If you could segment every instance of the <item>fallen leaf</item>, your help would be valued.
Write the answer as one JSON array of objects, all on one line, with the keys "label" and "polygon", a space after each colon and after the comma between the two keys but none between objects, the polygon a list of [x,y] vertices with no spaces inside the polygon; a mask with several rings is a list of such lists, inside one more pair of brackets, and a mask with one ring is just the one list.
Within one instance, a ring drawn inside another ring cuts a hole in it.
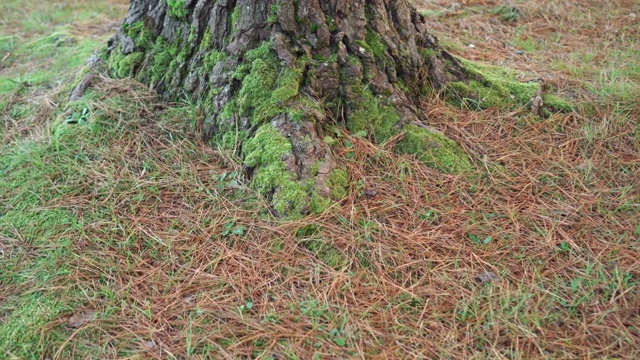
[{"label": "fallen leaf", "polygon": [[364,195],[368,197],[375,197],[377,195],[377,191],[374,189],[368,188],[364,190]]},{"label": "fallen leaf", "polygon": [[499,282],[500,280],[498,276],[493,272],[492,271],[488,271],[486,272],[482,272],[476,275],[476,279],[483,283],[489,282],[491,281],[495,282]]},{"label": "fallen leaf", "polygon": [[74,328],[78,328],[95,319],[96,311],[92,309],[84,308],[77,310],[78,311],[67,320],[67,325]]},{"label": "fallen leaf", "polygon": [[195,296],[191,295],[186,297],[182,300],[188,305],[194,305],[196,300]]},{"label": "fallen leaf", "polygon": [[576,166],[576,169],[581,170],[588,170],[594,167],[594,164],[592,160],[588,159],[585,160],[585,161],[580,164]]}]

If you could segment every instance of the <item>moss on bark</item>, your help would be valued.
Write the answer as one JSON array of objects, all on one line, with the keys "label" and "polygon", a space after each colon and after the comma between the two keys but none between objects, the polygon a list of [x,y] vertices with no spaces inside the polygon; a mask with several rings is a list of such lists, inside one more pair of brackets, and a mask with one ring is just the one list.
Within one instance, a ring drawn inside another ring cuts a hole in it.
[{"label": "moss on bark", "polygon": [[186,20],[190,12],[186,8],[186,0],[166,0],[169,8],[169,15],[177,19]]},{"label": "moss on bark", "polygon": [[319,214],[325,211],[333,202],[346,196],[349,179],[346,170],[338,169],[333,170],[328,181],[333,198],[323,196],[314,189],[315,184],[312,180],[304,183],[288,170],[286,163],[293,157],[292,143],[280,133],[272,124],[263,124],[252,138],[246,140],[244,148],[245,165],[255,169],[251,179],[252,187],[265,197],[271,201],[273,209],[279,217],[294,220],[309,212]]},{"label": "moss on bark", "polygon": [[381,143],[389,139],[394,134],[399,130],[393,128],[400,122],[400,117],[396,109],[392,106],[383,103],[384,99],[376,98],[368,88],[362,86],[353,92],[361,94],[356,98],[356,104],[353,106],[354,110],[347,119],[347,127],[352,133],[361,132],[366,132],[372,135],[376,142]]}]

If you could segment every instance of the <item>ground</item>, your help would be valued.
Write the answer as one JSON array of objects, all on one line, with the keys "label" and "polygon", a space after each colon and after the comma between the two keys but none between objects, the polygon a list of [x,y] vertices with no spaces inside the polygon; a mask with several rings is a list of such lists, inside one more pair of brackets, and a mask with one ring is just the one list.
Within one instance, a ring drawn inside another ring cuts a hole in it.
[{"label": "ground", "polygon": [[626,0],[568,2],[515,0],[503,7],[496,1],[417,1],[435,33],[453,53],[478,63],[510,68],[523,81],[545,79],[545,95],[571,102],[571,109],[538,117],[526,107],[515,109],[484,102],[467,94],[456,102],[442,95],[425,98],[423,106],[433,126],[462,145],[472,161],[463,173],[453,174],[429,169],[418,157],[397,155],[386,146],[375,146],[357,134],[335,133],[329,139],[342,159],[335,182],[349,181],[349,190],[323,214],[285,223],[268,215],[261,194],[245,187],[234,151],[215,151],[197,140],[198,111],[188,101],[166,105],[135,81],[99,78],[82,100],[68,105],[66,97],[86,58],[105,43],[127,10],[126,1],[5,1],[0,6],[0,63],[0,358],[43,358],[302,358],[639,358],[639,333],[640,174],[640,4]]}]

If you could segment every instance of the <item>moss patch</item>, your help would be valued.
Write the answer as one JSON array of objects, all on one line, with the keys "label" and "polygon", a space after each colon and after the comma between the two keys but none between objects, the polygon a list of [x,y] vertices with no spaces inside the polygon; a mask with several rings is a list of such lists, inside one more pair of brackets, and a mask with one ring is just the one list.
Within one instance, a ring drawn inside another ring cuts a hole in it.
[{"label": "moss patch", "polygon": [[167,3],[169,10],[168,12],[170,16],[182,20],[186,20],[190,12],[186,9],[185,4],[186,4],[185,0],[167,0]]},{"label": "moss patch", "polygon": [[378,59],[382,59],[385,55],[388,48],[387,44],[386,44],[381,36],[376,32],[369,30],[365,38],[366,44],[366,48]]},{"label": "moss patch", "polygon": [[376,98],[369,89],[363,87],[359,89],[361,94],[360,101],[356,104],[356,110],[349,114],[347,121],[347,125],[350,131],[354,133],[363,131],[373,135],[375,141],[381,143],[389,139],[393,134],[397,132],[393,127],[398,123],[400,119],[398,114],[392,106],[383,104],[381,99]]},{"label": "moss patch", "polygon": [[164,38],[160,36],[157,38],[150,57],[151,61],[151,66],[145,70],[148,74],[151,84],[155,85],[160,81],[164,80],[167,74],[170,74],[171,64],[177,56],[179,52],[177,44],[171,44]]},{"label": "moss patch", "polygon": [[[541,85],[537,82],[521,82],[517,80],[518,73],[514,70],[506,68],[477,63],[463,59],[460,60],[473,77],[468,83],[462,82],[452,82],[447,85],[448,100],[457,106],[465,106],[472,109],[486,109],[495,106],[508,109],[520,106],[529,106],[531,99],[535,96]],[[545,112],[571,111],[576,107],[571,102],[556,95],[543,94],[543,101],[545,105]]]},{"label": "moss patch", "polygon": [[[258,130],[253,138],[246,141],[244,146],[245,162],[247,166],[256,168],[251,181],[251,186],[264,196],[270,198],[277,215],[287,219],[299,219],[306,211],[315,214],[320,214],[331,206],[334,200],[319,195],[315,190],[313,181],[304,184],[288,171],[283,160],[292,154],[292,144],[279,131],[270,124],[264,124]],[[347,195],[349,184],[349,173],[343,169],[335,169],[328,178],[327,184],[331,190],[333,199],[339,200]]]},{"label": "moss patch", "polygon": [[328,266],[336,270],[341,270],[349,265],[349,259],[338,249],[324,239],[309,239],[301,241],[301,244],[315,255],[319,259]]},{"label": "moss patch", "polygon": [[329,208],[332,204],[334,200],[327,198],[323,197],[316,193],[313,193],[311,197],[309,205],[309,209],[312,214],[321,214]]},{"label": "moss patch", "polygon": [[277,0],[272,4],[269,15],[268,20],[267,20],[269,24],[275,24],[278,20],[278,13],[280,4],[280,0]]},{"label": "moss patch", "polygon": [[271,43],[265,42],[259,47],[248,52],[247,59],[250,63],[239,67],[233,75],[234,79],[241,80],[242,85],[232,109],[237,111],[240,115],[248,117],[252,124],[261,124],[279,114],[287,112],[294,118],[298,118],[295,108],[287,106],[290,100],[298,98],[300,83],[302,79],[302,66],[295,68],[282,68],[279,64]]},{"label": "moss patch", "polygon": [[331,191],[333,199],[342,199],[348,195],[349,181],[349,174],[346,170],[338,168],[333,170],[327,180],[327,184]]},{"label": "moss patch", "polygon": [[467,106],[473,109],[486,109],[493,106],[504,107],[512,107],[515,105],[527,105],[539,89],[540,85],[536,82],[526,83],[519,82],[516,78],[516,71],[506,68],[480,64],[461,59],[461,61],[465,67],[474,78],[467,83],[463,82],[452,82],[447,85],[447,91],[449,100],[457,106]]},{"label": "moss patch", "polygon": [[276,83],[278,75],[277,71],[277,67],[275,63],[272,59],[257,59],[252,62],[250,73],[243,79],[243,83],[238,95],[237,102],[240,113],[246,115],[251,114],[253,109],[262,110],[269,104],[269,100]]},{"label": "moss patch", "polygon": [[[179,32],[175,41],[170,41],[160,35],[154,39],[152,35],[142,22],[138,22],[129,25],[124,23],[123,30],[129,37],[133,39],[137,49],[141,49],[146,52],[135,51],[126,55],[122,54],[120,49],[111,52],[106,60],[107,66],[111,75],[118,78],[133,76],[145,83],[149,83],[151,87],[164,86],[179,86],[171,81],[178,78],[176,73],[183,70],[183,66],[187,61],[191,52],[190,44],[195,41],[196,31],[192,28],[186,40]],[[215,64],[219,57],[219,53],[213,52],[206,57],[203,67],[206,71],[211,63]]]},{"label": "moss patch", "polygon": [[[120,47],[119,47],[111,53],[106,60],[106,64],[111,76],[118,78],[131,77],[136,76],[145,59],[145,56],[143,52],[135,51],[132,53],[126,55],[122,53]],[[123,31],[134,40],[137,48],[145,49],[152,45],[154,41],[150,32],[141,21],[133,24],[123,24]]]},{"label": "moss patch", "polygon": [[321,213],[330,205],[330,201],[312,192],[312,184],[304,184],[299,181],[287,170],[283,159],[292,154],[292,145],[281,133],[270,124],[265,124],[260,127],[253,138],[246,141],[244,148],[245,160],[246,165],[257,168],[251,181],[251,186],[264,196],[271,199],[274,208],[278,215],[287,219],[296,219],[301,217],[305,210],[310,210],[315,213]]},{"label": "moss patch", "polygon": [[231,27],[235,32],[237,29],[238,23],[242,14],[242,8],[240,5],[236,5],[233,10],[232,14],[231,15]]},{"label": "moss patch", "polygon": [[550,94],[543,94],[543,102],[546,108],[550,108],[552,112],[560,111],[564,112],[568,112],[572,111],[577,107],[569,101],[559,96]]},{"label": "moss patch", "polygon": [[472,167],[469,157],[459,144],[448,138],[444,135],[415,125],[406,125],[403,129],[405,136],[397,145],[396,150],[402,153],[415,155],[428,166],[449,173],[458,173],[471,171]]},{"label": "moss patch", "polygon": [[111,74],[118,78],[122,78],[134,76],[136,71],[144,60],[144,54],[140,52],[130,53],[132,54],[124,55],[119,49],[109,57],[107,64],[108,68],[111,70]]}]

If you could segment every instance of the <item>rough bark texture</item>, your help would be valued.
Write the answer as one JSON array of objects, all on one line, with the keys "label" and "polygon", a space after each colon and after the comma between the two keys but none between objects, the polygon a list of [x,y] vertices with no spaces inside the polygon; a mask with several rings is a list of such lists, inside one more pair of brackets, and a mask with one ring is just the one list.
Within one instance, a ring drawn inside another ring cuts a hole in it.
[{"label": "rough bark texture", "polygon": [[436,39],[427,32],[424,20],[406,0],[134,0],[120,31],[111,39],[105,58],[112,76],[133,76],[153,87],[163,97],[173,100],[186,97],[198,102],[206,116],[203,128],[206,140],[213,140],[220,146],[237,149],[244,159],[252,185],[271,199],[277,216],[291,217],[301,213],[322,211],[334,199],[344,194],[349,174],[338,168],[330,148],[324,140],[324,130],[337,123],[352,132],[366,133],[373,140],[380,143],[401,131],[407,134],[398,146],[399,151],[415,153],[426,161],[452,171],[469,165],[460,148],[442,135],[430,129],[415,105],[417,98],[434,89],[438,90],[448,82],[465,80],[466,72],[458,61],[440,48]]}]

